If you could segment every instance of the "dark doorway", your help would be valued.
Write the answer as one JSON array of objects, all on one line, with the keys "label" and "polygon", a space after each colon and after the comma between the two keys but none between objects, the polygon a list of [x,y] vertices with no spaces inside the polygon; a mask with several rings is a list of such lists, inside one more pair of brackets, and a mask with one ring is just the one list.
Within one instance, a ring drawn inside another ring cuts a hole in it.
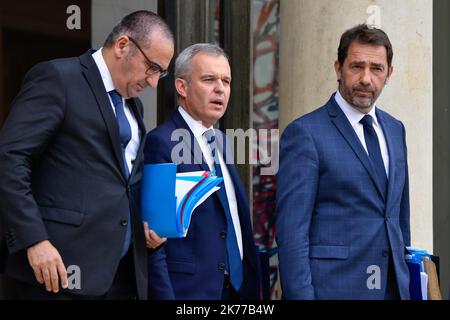
[{"label": "dark doorway", "polygon": [[450,2],[443,0],[435,0],[433,3],[433,239],[434,253],[440,257],[441,290],[444,298],[449,298],[450,270],[450,199],[449,195],[450,189],[450,150],[449,146],[450,138],[450,62],[449,58],[450,54],[450,21],[448,17],[450,13]]},{"label": "dark doorway", "polygon": [[[79,55],[91,47],[91,0],[61,0],[57,1],[47,0],[36,1],[30,0],[22,0],[20,1],[0,1],[0,128],[9,112],[10,105],[20,88],[23,79],[27,71],[34,65],[39,62],[56,58],[74,56]],[[74,13],[70,9],[68,14],[67,9],[73,5],[79,6],[80,28],[69,30],[66,24],[68,18]]]}]

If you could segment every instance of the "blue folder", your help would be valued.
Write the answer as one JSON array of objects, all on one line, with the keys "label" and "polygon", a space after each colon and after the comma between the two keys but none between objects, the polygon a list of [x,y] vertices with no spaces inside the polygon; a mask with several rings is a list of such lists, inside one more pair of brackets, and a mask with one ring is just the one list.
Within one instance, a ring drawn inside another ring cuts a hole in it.
[{"label": "blue folder", "polygon": [[411,300],[423,300],[422,294],[421,283],[421,262],[410,260],[406,260],[407,265],[410,273],[410,283],[409,287]]},{"label": "blue folder", "polygon": [[[426,292],[423,292],[424,281],[423,276],[425,272],[422,262],[423,258],[430,258],[430,254],[425,250],[415,248],[411,247],[407,247],[406,263],[408,267],[410,275],[410,283],[409,288],[410,292],[411,300],[426,300]],[[425,289],[427,284],[425,283]]]},{"label": "blue folder", "polygon": [[[142,185],[142,200],[141,204],[142,214],[142,219],[149,224],[149,228],[153,230],[161,237],[174,238],[185,237],[188,230],[193,212],[196,206],[208,194],[219,188],[218,185],[222,182],[223,178],[215,176],[215,174],[207,171],[192,172],[177,174],[177,168],[176,164],[168,163],[166,164],[148,164],[144,166]],[[183,191],[180,191],[183,185]]]}]

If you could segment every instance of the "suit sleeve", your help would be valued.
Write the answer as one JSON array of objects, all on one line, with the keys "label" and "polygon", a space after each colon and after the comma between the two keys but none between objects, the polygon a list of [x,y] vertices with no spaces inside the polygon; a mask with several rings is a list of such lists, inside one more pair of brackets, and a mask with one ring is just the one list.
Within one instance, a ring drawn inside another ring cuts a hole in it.
[{"label": "suit sleeve", "polygon": [[63,122],[65,111],[65,91],[63,85],[64,81],[52,62],[47,62],[34,66],[26,76],[21,91],[13,102],[9,115],[0,132],[0,215],[8,242],[8,248],[11,254],[21,250],[41,241],[49,238],[37,204],[33,195],[32,184],[32,174],[33,167],[55,135]]},{"label": "suit sleeve", "polygon": [[406,136],[406,132],[403,124],[402,123],[403,134],[403,138],[405,166],[405,183],[403,191],[402,196],[400,207],[400,225],[402,233],[405,246],[411,246],[410,225],[410,211],[409,188],[409,181],[408,168],[407,153]]},{"label": "suit sleeve", "polygon": [[276,203],[277,209],[276,218],[277,240],[279,251],[279,266],[283,298],[288,299],[315,299],[314,289],[312,285],[309,255],[309,234],[312,214],[317,193],[319,172],[319,164],[318,155],[311,135],[301,123],[295,122],[286,128],[280,142],[280,165],[277,177],[277,190]]},{"label": "suit sleeve", "polygon": [[[168,271],[166,259],[165,246],[164,246],[148,255],[148,270],[149,274],[148,281],[148,291],[149,299],[154,300],[171,300],[175,299],[174,291],[171,282]],[[170,151],[166,141],[160,136],[152,132],[147,135],[144,151],[144,164],[170,163]]]},{"label": "suit sleeve", "polygon": [[174,300],[175,296],[169,275],[167,267],[165,250],[163,245],[163,247],[149,254],[148,259],[148,270],[149,274],[148,281],[148,294],[149,300]]}]

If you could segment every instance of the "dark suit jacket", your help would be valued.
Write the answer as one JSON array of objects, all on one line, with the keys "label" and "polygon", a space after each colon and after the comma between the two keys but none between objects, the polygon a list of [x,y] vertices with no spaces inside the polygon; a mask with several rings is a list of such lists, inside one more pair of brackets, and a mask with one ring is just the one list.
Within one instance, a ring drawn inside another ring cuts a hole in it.
[{"label": "dark suit jacket", "polygon": [[[79,57],[55,60],[38,64],[27,73],[20,92],[14,101],[9,115],[0,133],[0,211],[9,254],[6,260],[6,272],[9,276],[30,283],[37,283],[26,256],[26,248],[47,238],[61,254],[65,266],[76,265],[81,269],[81,289],[69,292],[84,295],[103,295],[110,288],[119,263],[126,230],[125,223],[131,210],[136,278],[139,297],[145,299],[147,295],[147,270],[145,241],[142,224],[138,210],[142,164],[142,143],[128,181],[126,180],[123,166],[117,122],[98,69],[91,55],[92,49]],[[139,99],[129,99],[128,103],[138,123],[143,139],[145,132],[142,116],[143,108]]]},{"label": "dark suit jacket", "polygon": [[[386,291],[389,252],[391,252],[401,299],[409,299],[409,273],[405,261],[405,246],[410,245],[409,202],[407,155],[404,125],[380,109],[375,110],[386,139],[389,156],[389,170],[387,199],[382,195],[368,156],[350,123],[336,102],[333,95],[326,105],[292,122],[283,133],[280,146],[280,166],[277,178],[277,214],[276,221],[281,283],[284,297],[290,299],[383,299]],[[379,288],[372,288],[372,284],[376,284],[376,279],[368,279],[372,275],[379,278]]]},{"label": "dark suit jacket", "polygon": [[[194,211],[188,233],[186,238],[171,238],[163,248],[149,257],[149,297],[156,299],[221,299],[224,276],[226,249],[226,233],[227,227],[225,213],[217,195],[213,194]],[[185,145],[189,151],[190,164],[180,163],[177,167],[177,172],[184,172],[205,170],[209,171],[208,165],[201,159],[193,159],[194,144],[198,143],[180,113],[176,110],[171,119],[150,132],[147,136],[146,145],[144,151],[145,164],[166,163],[172,163],[171,154],[173,147],[182,142],[178,141],[171,141],[172,132],[177,129],[182,129],[187,134],[183,136]],[[259,281],[256,250],[254,242],[246,193],[241,183],[234,165],[228,163],[227,167],[235,188],[242,234],[244,255],[243,262],[243,282],[240,292],[241,297],[245,299],[259,299]],[[217,141],[224,141],[219,138],[224,136],[220,131],[216,129]],[[196,150],[201,150],[198,144]]]}]

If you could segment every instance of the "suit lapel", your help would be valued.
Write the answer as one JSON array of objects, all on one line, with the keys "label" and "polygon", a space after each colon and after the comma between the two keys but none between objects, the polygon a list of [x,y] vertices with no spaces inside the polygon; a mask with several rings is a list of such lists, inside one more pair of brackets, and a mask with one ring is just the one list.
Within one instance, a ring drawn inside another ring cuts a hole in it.
[{"label": "suit lapel", "polygon": [[[135,118],[138,124],[140,136],[139,135],[140,141],[140,145],[136,156],[135,163],[135,164],[139,164],[143,155],[143,149],[145,145],[145,138],[146,130],[142,115],[139,111],[137,107],[136,99],[132,98],[133,99],[127,99],[126,102],[134,115]],[[130,175],[130,180],[132,179],[131,178],[135,177],[136,170],[140,169],[138,165],[133,165],[133,167],[132,171]]]},{"label": "suit lapel", "polygon": [[126,176],[120,146],[120,140],[117,122],[104,86],[99,70],[92,57],[94,50],[90,50],[81,56],[80,57],[80,62],[83,67],[82,71],[90,87],[97,102],[98,107],[101,113],[107,129],[112,145],[115,156],[121,170],[124,181]]},{"label": "suit lapel", "polygon": [[[235,186],[236,186],[234,178],[231,171],[230,170],[230,166],[227,165],[225,148],[226,148],[225,142],[224,135],[222,135],[220,131],[214,128],[216,140],[216,145],[217,151],[221,154],[229,173],[232,181]],[[225,192],[216,192],[217,197],[218,196],[222,206],[224,209],[229,208],[229,205],[225,187],[225,179],[222,184],[222,188],[223,187]],[[222,169],[222,174],[224,170],[225,169]]]},{"label": "suit lapel", "polygon": [[127,99],[126,102],[130,108],[133,113],[138,124],[139,128],[141,131],[140,138],[141,138],[145,135],[146,131],[144,122],[143,121],[143,115],[139,112],[136,101],[136,98],[129,98],[131,99]]},{"label": "suit lapel", "polygon": [[394,188],[395,183],[394,179],[395,175],[395,166],[396,160],[395,153],[393,147],[393,143],[392,139],[393,135],[393,131],[390,125],[386,119],[381,112],[376,109],[376,114],[379,122],[383,131],[384,137],[387,145],[389,160],[389,169],[388,186],[387,199],[386,203],[388,204],[391,199],[392,199]]},{"label": "suit lapel", "polygon": [[228,172],[235,188],[235,192],[238,193],[238,186],[241,185],[240,180],[238,173],[234,164],[233,152],[228,153],[230,150],[227,143],[226,135],[221,131],[215,128],[216,136],[216,142],[217,148],[222,156],[224,162],[228,170]]},{"label": "suit lapel", "polygon": [[384,199],[385,196],[383,194],[380,186],[376,178],[375,172],[373,167],[367,154],[358,137],[347,118],[338,105],[335,100],[333,95],[327,104],[327,109],[331,120],[341,134],[353,150],[365,168],[371,178],[377,189],[381,197]]},{"label": "suit lapel", "polygon": [[182,142],[184,145],[184,150],[190,149],[191,155],[191,159],[195,160],[193,164],[198,164],[203,171],[210,171],[210,170],[203,156],[200,146],[197,141],[193,133],[186,122],[181,115],[178,110],[172,115],[172,120],[175,124],[175,128],[185,129],[190,134],[186,137],[183,137]]}]

